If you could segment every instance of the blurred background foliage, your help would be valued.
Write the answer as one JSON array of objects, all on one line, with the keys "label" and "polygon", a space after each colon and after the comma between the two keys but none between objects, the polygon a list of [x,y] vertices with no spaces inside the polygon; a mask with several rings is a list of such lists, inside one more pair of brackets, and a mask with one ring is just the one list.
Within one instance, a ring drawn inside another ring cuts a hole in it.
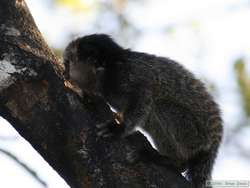
[{"label": "blurred background foliage", "polygon": [[70,8],[73,12],[78,13],[76,12],[81,12],[85,11],[83,12],[91,11],[91,10],[94,6],[93,7],[94,3],[93,5],[94,1],[95,3],[97,2],[93,0],[91,3],[91,1],[79,0],[56,0],[55,3],[56,3],[60,6],[64,6]]},{"label": "blurred background foliage", "polygon": [[243,103],[245,113],[248,118],[250,117],[250,78],[249,73],[246,68],[246,64],[247,64],[246,60],[244,58],[240,58],[235,61],[235,67],[234,65],[236,76],[236,77],[239,88]]},{"label": "blurred background foliage", "polygon": [[[42,1],[36,0],[26,0],[36,22],[45,38],[57,56],[61,58],[63,49],[69,41],[78,36],[95,33],[106,33],[110,35],[120,44],[126,48],[169,57],[176,60],[192,71],[199,78],[204,81],[208,89],[220,105],[224,122],[224,140],[215,166],[213,175],[214,179],[243,179],[250,180],[249,170],[250,166],[250,76],[250,42],[249,38],[250,28],[249,22],[250,18],[250,0],[190,0],[186,1],[176,0],[46,0]],[[1,180],[0,187],[57,187],[61,188],[67,187],[66,183],[53,171],[31,147],[28,143],[21,138],[5,120],[0,119],[0,141],[0,174]],[[13,172],[17,181],[11,181],[9,177],[13,178]],[[27,171],[31,176],[24,176]],[[18,163],[25,171],[19,169]],[[17,162],[10,164],[9,160]]]}]

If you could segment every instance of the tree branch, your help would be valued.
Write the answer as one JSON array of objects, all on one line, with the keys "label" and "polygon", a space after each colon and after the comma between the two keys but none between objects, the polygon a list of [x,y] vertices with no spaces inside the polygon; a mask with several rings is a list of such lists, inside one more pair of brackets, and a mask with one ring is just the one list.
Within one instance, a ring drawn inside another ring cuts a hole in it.
[{"label": "tree branch", "polygon": [[[125,162],[125,154],[129,145],[128,138],[119,140],[98,139],[94,125],[112,118],[112,114],[109,108],[103,101],[85,96],[79,97],[76,93],[65,86],[62,74],[63,67],[53,54],[43,39],[33,20],[25,3],[23,0],[0,0],[0,115],[9,121],[13,126],[44,158],[65,180],[72,188],[101,187],[107,188],[118,187],[123,188],[144,187],[158,187],[167,188],[188,187],[187,181],[178,173],[165,167],[161,167],[150,163],[146,164],[141,162],[135,165],[130,165]],[[140,142],[148,142],[143,135],[139,134],[132,140]]]},{"label": "tree branch", "polygon": [[20,165],[22,167],[36,180],[44,187],[47,187],[47,183],[38,176],[37,173],[24,163],[20,160],[14,155],[10,152],[0,148],[0,152],[4,154]]}]

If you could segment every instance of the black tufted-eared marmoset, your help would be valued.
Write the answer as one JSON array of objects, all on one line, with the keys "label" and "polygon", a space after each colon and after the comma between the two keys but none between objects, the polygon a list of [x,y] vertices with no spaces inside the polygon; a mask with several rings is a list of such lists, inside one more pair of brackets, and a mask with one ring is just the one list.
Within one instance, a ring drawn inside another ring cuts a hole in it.
[{"label": "black tufted-eared marmoset", "polygon": [[[222,125],[222,121],[219,108],[200,80],[182,66],[171,59],[125,49],[112,40],[108,35],[102,34],[94,34],[78,38],[71,42],[66,48],[64,52],[64,61],[68,77],[71,82],[77,85],[85,92],[94,95],[102,96],[122,117],[120,119],[124,126],[122,134],[124,136],[131,134],[135,127],[142,127],[145,131],[151,135],[160,155],[171,162],[174,166],[180,170],[186,170],[186,174],[191,183],[193,188],[202,188],[206,186],[206,180],[210,180],[213,166],[222,137],[223,130]],[[97,126],[99,129],[98,135],[104,137],[112,136],[109,122]]]}]

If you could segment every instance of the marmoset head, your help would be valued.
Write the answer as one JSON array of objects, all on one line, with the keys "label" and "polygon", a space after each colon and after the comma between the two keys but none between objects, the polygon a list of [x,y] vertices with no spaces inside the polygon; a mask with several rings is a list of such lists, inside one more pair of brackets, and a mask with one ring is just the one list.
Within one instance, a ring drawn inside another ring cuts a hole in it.
[{"label": "marmoset head", "polygon": [[69,43],[65,50],[63,55],[65,67],[66,71],[65,72],[66,78],[70,80],[74,84],[75,84],[83,90],[88,93],[100,95],[102,93],[102,89],[104,80],[104,75],[107,68],[113,65],[122,54],[123,53],[123,49],[111,39],[108,35],[102,34],[93,34],[95,35],[90,35],[79,38]]}]

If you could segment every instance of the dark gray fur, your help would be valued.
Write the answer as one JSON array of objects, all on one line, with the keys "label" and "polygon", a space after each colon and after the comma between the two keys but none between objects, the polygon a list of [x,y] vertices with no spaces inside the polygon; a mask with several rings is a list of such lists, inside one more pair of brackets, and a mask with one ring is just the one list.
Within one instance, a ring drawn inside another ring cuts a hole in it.
[{"label": "dark gray fur", "polygon": [[[135,52],[128,49],[124,49],[117,44],[107,35],[102,34],[98,35],[91,35],[76,39],[69,44],[64,53],[64,62],[68,67],[70,79],[86,92],[102,96],[116,109],[120,112],[122,112],[124,117],[123,122],[125,126],[124,134],[126,135],[131,133],[135,126],[143,127],[152,137],[160,154],[173,163],[178,169],[183,170],[187,169],[187,176],[194,188],[201,188],[205,187],[205,181],[210,179],[213,166],[222,137],[223,130],[222,125],[222,121],[219,108],[200,80],[196,79],[193,74],[176,62],[170,59],[144,53]],[[78,71],[78,77],[73,75]],[[80,64],[80,68],[75,66]]]}]

